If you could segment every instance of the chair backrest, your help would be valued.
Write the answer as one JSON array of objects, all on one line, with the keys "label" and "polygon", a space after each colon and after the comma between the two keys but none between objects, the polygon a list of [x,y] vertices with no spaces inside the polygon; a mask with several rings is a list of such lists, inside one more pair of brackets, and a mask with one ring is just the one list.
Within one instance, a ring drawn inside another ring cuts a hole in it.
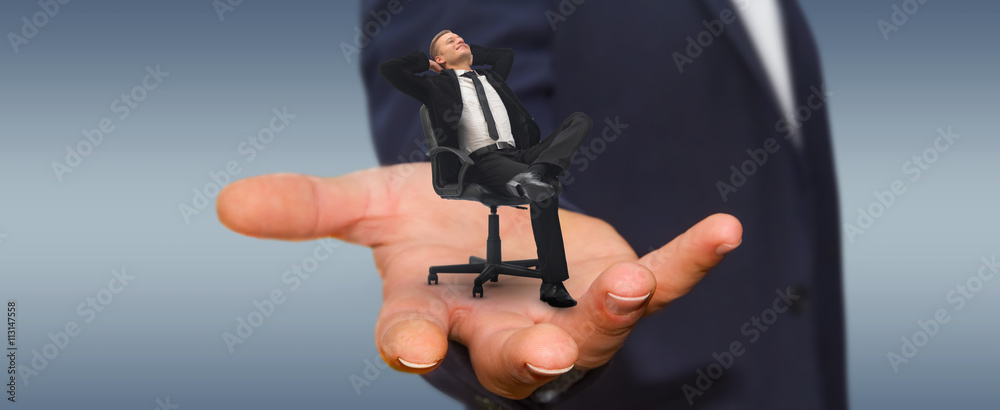
[{"label": "chair backrest", "polygon": [[[432,175],[432,183],[435,190],[439,195],[454,195],[462,191],[462,187],[458,187],[458,176],[461,169],[461,162],[456,158],[449,155],[429,155],[431,159]],[[444,134],[438,130],[434,130],[428,109],[425,105],[420,107],[420,118],[422,127],[429,151],[441,146],[438,139]]]},{"label": "chair backrest", "polygon": [[423,104],[420,109],[420,118],[423,131],[428,145],[428,149],[432,149],[438,146],[437,136],[434,131],[428,108]]},{"label": "chair backrest", "polygon": [[433,188],[437,194],[446,199],[478,201],[488,206],[518,206],[530,203],[527,198],[511,196],[504,192],[495,192],[479,184],[467,182],[464,176],[473,162],[467,154],[454,147],[443,145],[439,139],[443,136],[443,131],[433,127],[429,111],[426,106],[422,106],[420,110],[421,125],[426,138],[431,162]]}]

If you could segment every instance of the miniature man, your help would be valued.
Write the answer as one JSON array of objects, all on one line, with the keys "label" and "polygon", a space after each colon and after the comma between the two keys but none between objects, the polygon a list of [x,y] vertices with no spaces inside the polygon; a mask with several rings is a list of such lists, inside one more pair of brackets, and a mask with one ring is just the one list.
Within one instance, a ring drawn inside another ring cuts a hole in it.
[{"label": "miniature man", "polygon": [[[571,115],[541,143],[539,127],[505,82],[514,61],[512,49],[488,48],[466,43],[459,35],[444,29],[432,39],[429,50],[432,60],[419,51],[381,63],[379,73],[397,89],[421,102],[428,108],[434,127],[444,131],[443,142],[468,153],[475,163],[470,169],[467,178],[495,190],[530,199],[532,228],[536,245],[542,279],[540,299],[555,307],[571,307],[577,304],[563,285],[568,273],[558,212],[558,198],[555,194],[556,177],[569,167],[572,157],[591,130],[592,122],[588,116],[579,112]],[[473,63],[492,67],[473,71],[471,67]],[[428,69],[438,73],[419,76]]]}]

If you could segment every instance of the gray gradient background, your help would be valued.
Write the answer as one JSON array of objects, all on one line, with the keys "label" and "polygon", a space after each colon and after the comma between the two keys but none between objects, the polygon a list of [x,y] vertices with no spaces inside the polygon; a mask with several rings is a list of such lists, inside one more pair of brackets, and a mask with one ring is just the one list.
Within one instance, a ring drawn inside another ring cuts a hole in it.
[{"label": "gray gradient background", "polygon": [[[186,222],[177,209],[231,160],[241,163],[239,178],[276,172],[334,175],[377,165],[369,138],[357,59],[347,62],[337,46],[352,40],[360,11],[354,1],[244,1],[220,21],[210,1],[71,1],[16,54],[6,41],[0,48],[0,301],[18,300],[19,363],[24,366],[70,320],[81,324],[81,332],[36,376],[19,380],[17,405],[0,404],[2,408],[49,409],[63,407],[117,409],[156,408],[158,398],[186,408],[455,408],[459,407],[416,377],[384,369],[357,395],[349,380],[352,374],[363,378],[367,361],[378,362],[372,331],[380,303],[380,286],[368,249],[342,244],[296,292],[280,281],[283,272],[311,255],[318,242],[263,241],[234,234],[218,224],[213,204]],[[997,204],[1000,67],[1000,5],[992,1],[930,0],[885,42],[875,21],[889,18],[893,1],[802,2],[819,43],[828,87],[844,220],[850,221],[896,178],[909,188],[864,235],[844,244],[850,399],[853,408],[994,408],[998,393],[1000,283],[989,283],[959,312],[944,299],[947,293],[977,273],[981,257],[999,253]],[[110,112],[111,101],[141,82],[147,64],[171,73],[102,143],[60,183],[50,166],[65,159],[65,145],[75,145]],[[942,307],[953,319],[896,374],[885,355]],[[231,355],[221,338],[275,288],[286,291],[287,300]],[[901,171],[902,163],[932,145],[938,127],[950,127],[963,137],[914,183]],[[274,107],[298,116],[251,162],[236,151],[239,143],[269,123]],[[76,306],[106,287],[113,268],[137,276],[91,323],[83,323]],[[40,10],[36,1],[5,0],[0,8],[0,32],[20,32],[22,18]]]}]

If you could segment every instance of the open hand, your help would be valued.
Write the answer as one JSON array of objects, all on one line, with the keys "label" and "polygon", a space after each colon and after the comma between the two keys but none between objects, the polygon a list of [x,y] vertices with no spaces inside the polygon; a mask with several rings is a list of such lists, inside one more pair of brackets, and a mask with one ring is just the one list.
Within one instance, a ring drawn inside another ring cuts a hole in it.
[{"label": "open hand", "polygon": [[[376,326],[375,342],[385,362],[397,370],[413,373],[431,372],[445,357],[449,338],[467,346],[479,382],[493,393],[513,399],[523,398],[545,383],[576,366],[587,370],[609,362],[639,318],[657,311],[688,291],[729,251],[741,243],[742,227],[734,217],[723,214],[711,215],[663,247],[639,258],[609,224],[586,215],[559,210],[570,277],[564,284],[580,305],[558,310],[539,300],[539,280],[504,276],[496,283],[486,282],[484,298],[472,298],[473,275],[440,274],[439,285],[427,285],[428,266],[467,263],[469,255],[485,256],[488,208],[476,202],[443,200],[432,191],[429,164],[419,163],[369,169],[330,179],[291,174],[274,174],[245,179],[230,184],[218,195],[217,210],[220,221],[231,230],[254,237],[293,240],[305,240],[331,236],[371,248],[383,285],[383,304]],[[504,207],[499,210],[504,260],[536,258],[528,211]]]}]

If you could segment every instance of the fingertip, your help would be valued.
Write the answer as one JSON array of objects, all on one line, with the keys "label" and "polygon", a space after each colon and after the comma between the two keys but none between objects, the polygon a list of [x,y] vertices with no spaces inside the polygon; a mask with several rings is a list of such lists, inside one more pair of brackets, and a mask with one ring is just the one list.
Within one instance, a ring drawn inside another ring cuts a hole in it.
[{"label": "fingertip", "polygon": [[742,224],[736,217],[729,214],[717,213],[706,218],[703,222],[709,228],[708,232],[712,234],[714,243],[718,243],[716,251],[719,255],[723,255],[736,248],[742,243]]},{"label": "fingertip", "polygon": [[648,268],[638,263],[622,262],[613,265],[606,269],[594,282],[588,292],[588,297],[593,299],[592,307],[600,309],[596,318],[612,327],[628,326],[634,323],[634,318],[628,318],[634,313],[643,311],[645,306],[656,287],[656,278]]},{"label": "fingertip", "polygon": [[432,321],[421,318],[400,321],[388,329],[379,341],[378,346],[381,354],[386,363],[397,370],[409,373],[421,374],[429,372],[438,366],[445,356],[447,349],[447,336],[441,327]]},{"label": "fingertip", "polygon": [[592,285],[592,288],[597,287],[602,291],[612,293],[623,298],[633,298],[648,293],[655,289],[656,279],[650,269],[638,263],[632,262],[620,262],[612,265],[599,275]]},{"label": "fingertip", "polygon": [[512,349],[514,355],[518,357],[518,362],[523,364],[524,368],[537,378],[550,378],[569,371],[577,360],[579,354],[578,347],[573,337],[560,327],[550,323],[541,323],[524,329],[510,339],[508,344]]},{"label": "fingertip", "polygon": [[714,267],[721,261],[726,254],[741,245],[743,229],[740,221],[732,215],[719,213],[711,215],[694,225],[687,231],[662,247],[643,256],[638,262],[650,268],[657,279],[657,288],[652,301],[647,309],[648,313],[654,312],[687,293]]},{"label": "fingertip", "polygon": [[529,362],[525,364],[531,372],[543,377],[555,377],[565,373],[571,370],[575,365],[571,365],[567,367],[558,369],[551,369],[539,367],[534,365]]},{"label": "fingertip", "polygon": [[505,341],[498,355],[494,355],[496,362],[480,361],[474,364],[481,383],[490,390],[505,397],[522,400],[539,387],[573,368],[579,354],[579,349],[574,339],[566,331],[555,325],[548,323],[541,323],[517,330]]},{"label": "fingertip", "polygon": [[706,272],[720,261],[722,257],[740,245],[742,241],[742,226],[739,220],[732,215],[721,213],[717,213],[707,217],[692,227],[677,239],[676,243],[673,241],[663,248],[673,248],[668,252],[678,255],[688,255],[689,260],[697,269],[702,274]]},{"label": "fingertip", "polygon": [[436,366],[440,361],[437,361],[426,363],[409,362],[401,357],[396,360],[404,366],[417,372],[421,372],[425,369],[430,369]]},{"label": "fingertip", "polygon": [[217,197],[216,208],[218,219],[225,226],[234,231],[248,236],[284,239],[306,239],[315,227],[316,215],[314,182],[310,177],[294,174],[272,174],[252,177],[236,181],[223,188]]},{"label": "fingertip", "polygon": [[223,187],[216,199],[216,210],[217,216],[220,222],[229,229],[243,234],[242,222],[247,219],[240,211],[241,209],[240,204],[244,203],[248,196],[247,191],[254,178],[247,178],[230,183]]}]

